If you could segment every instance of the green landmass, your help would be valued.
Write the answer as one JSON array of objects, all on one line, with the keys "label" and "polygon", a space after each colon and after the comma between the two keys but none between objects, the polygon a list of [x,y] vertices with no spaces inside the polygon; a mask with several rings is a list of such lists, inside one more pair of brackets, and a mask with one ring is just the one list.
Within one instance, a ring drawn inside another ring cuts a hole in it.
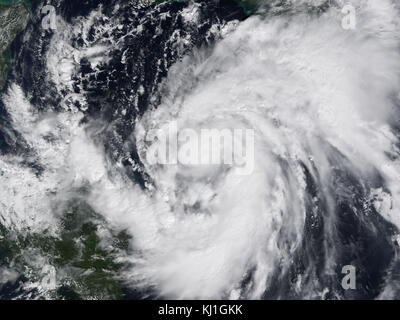
[{"label": "green landmass", "polygon": [[8,74],[11,58],[9,47],[11,43],[17,35],[26,25],[29,15],[30,5],[29,1],[7,0],[1,0],[0,3],[0,91],[2,88]]},{"label": "green landmass", "polygon": [[[57,281],[57,287],[50,294],[51,299],[122,299],[123,295],[121,283],[117,276],[124,267],[123,263],[116,262],[116,257],[126,254],[129,248],[130,236],[124,231],[116,232],[107,228],[105,221],[84,202],[76,198],[68,203],[59,221],[59,235],[53,236],[45,233],[41,234],[30,233],[28,230],[22,234],[15,234],[0,224],[0,263],[5,263],[24,276],[31,282],[40,281],[42,274],[42,266],[32,262],[38,257],[44,258],[55,270]],[[108,235],[100,238],[99,233],[100,229]]]}]

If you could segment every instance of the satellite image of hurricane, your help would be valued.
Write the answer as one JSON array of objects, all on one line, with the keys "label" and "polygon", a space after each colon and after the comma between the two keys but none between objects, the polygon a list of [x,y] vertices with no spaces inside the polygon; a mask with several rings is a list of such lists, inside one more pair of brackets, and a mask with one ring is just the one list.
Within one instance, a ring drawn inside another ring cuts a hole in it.
[{"label": "satellite image of hurricane", "polygon": [[399,0],[1,0],[0,4],[0,300],[341,300],[400,300],[400,4]]}]

